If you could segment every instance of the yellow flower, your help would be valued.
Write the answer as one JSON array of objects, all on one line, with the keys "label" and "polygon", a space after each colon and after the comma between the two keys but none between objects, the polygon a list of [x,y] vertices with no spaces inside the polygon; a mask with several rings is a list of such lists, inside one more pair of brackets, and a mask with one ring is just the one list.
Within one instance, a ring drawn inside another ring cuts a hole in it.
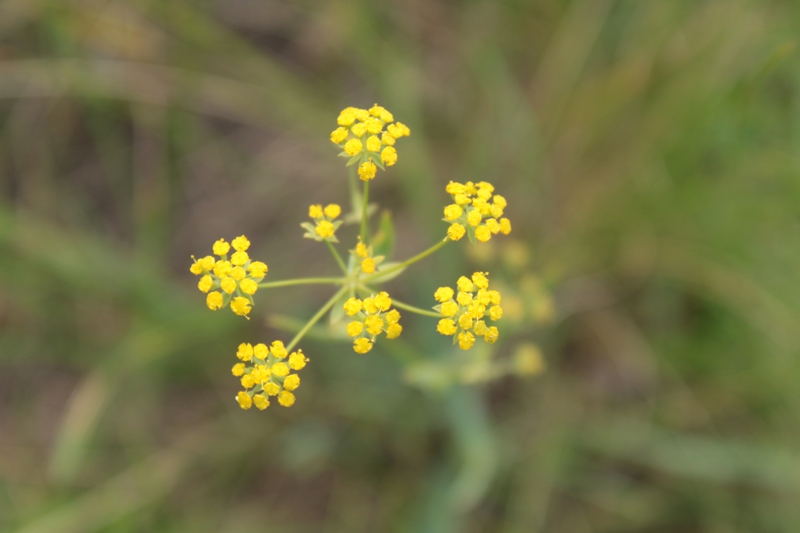
[{"label": "yellow flower", "polygon": [[237,394],[236,399],[238,403],[242,409],[247,410],[251,408],[253,402],[250,396],[244,391],[241,391]]},{"label": "yellow flower", "polygon": [[283,342],[279,340],[275,340],[271,345],[271,351],[272,355],[279,359],[284,359],[287,355],[287,351]]},{"label": "yellow flower", "polygon": [[382,144],[389,146],[393,146],[395,144],[396,140],[394,137],[387,132],[384,132],[381,137],[381,140]]},{"label": "yellow flower", "polygon": [[458,341],[459,347],[463,350],[467,350],[471,348],[474,344],[475,338],[473,334],[467,331],[463,331],[458,334]]},{"label": "yellow flower", "polygon": [[233,376],[240,377],[244,374],[245,369],[245,365],[242,363],[236,363],[232,368],[232,372]]},{"label": "yellow flower", "polygon": [[497,305],[493,306],[489,309],[489,315],[491,319],[491,320],[496,321],[500,319],[503,315],[503,311],[501,307]]},{"label": "yellow flower", "polygon": [[484,335],[484,340],[489,343],[492,344],[498,340],[499,336],[499,332],[497,326],[491,326]]},{"label": "yellow flower", "polygon": [[362,304],[365,312],[369,314],[375,314],[379,312],[379,308],[374,299],[370,297],[365,299]]},{"label": "yellow flower", "polygon": [[434,298],[439,302],[443,303],[448,301],[453,298],[454,292],[452,288],[448,287],[439,287],[434,294]]},{"label": "yellow flower", "polygon": [[362,301],[358,299],[354,298],[349,298],[344,304],[344,311],[348,316],[352,316],[356,314],[361,311],[362,307]]},{"label": "yellow flower", "polygon": [[244,279],[246,275],[245,269],[240,266],[237,266],[231,270],[229,274],[231,278],[236,281],[240,281]]},{"label": "yellow flower", "polygon": [[343,127],[339,127],[332,132],[330,136],[331,141],[336,144],[340,144],[346,139],[348,134],[348,130]]},{"label": "yellow flower", "polygon": [[387,166],[392,166],[396,164],[398,157],[396,149],[392,146],[388,146],[382,150],[381,155],[381,161]]},{"label": "yellow flower", "polygon": [[352,126],[350,131],[353,135],[357,137],[361,137],[365,134],[367,130],[366,126],[362,123],[357,123]]},{"label": "yellow flower", "polygon": [[364,323],[367,333],[374,336],[379,335],[382,331],[384,324],[383,320],[378,316],[370,316],[365,319]]},{"label": "yellow flower", "polygon": [[491,232],[487,226],[483,225],[476,228],[475,236],[479,242],[488,242],[491,238]]},{"label": "yellow flower", "polygon": [[446,187],[446,192],[451,195],[462,194],[466,191],[463,184],[456,182],[450,181]]},{"label": "yellow flower", "polygon": [[455,322],[449,318],[443,318],[438,322],[437,331],[443,335],[451,336],[451,335],[455,334],[457,330]]},{"label": "yellow flower", "polygon": [[327,217],[333,219],[339,216],[341,212],[341,207],[336,204],[330,204],[325,207],[324,213]]},{"label": "yellow flower", "polygon": [[319,237],[325,238],[329,238],[333,236],[335,232],[335,227],[331,222],[326,220],[322,220],[316,225],[315,232]]},{"label": "yellow flower", "polygon": [[296,351],[292,353],[289,357],[289,365],[291,369],[295,370],[299,370],[305,367],[307,360],[301,349]]},{"label": "yellow flower", "polygon": [[230,303],[230,307],[233,312],[238,315],[247,317],[247,314],[251,311],[251,306],[250,301],[243,297],[234,297]]},{"label": "yellow flower", "polygon": [[230,245],[222,238],[214,243],[213,248],[213,253],[222,257],[226,255],[230,249]]},{"label": "yellow flower", "polygon": [[233,239],[232,244],[233,248],[239,252],[243,252],[247,250],[250,245],[250,241],[243,235]]},{"label": "yellow flower", "polygon": [[508,218],[502,218],[499,222],[500,226],[500,230],[504,235],[508,235],[511,231],[511,224]]},{"label": "yellow flower", "polygon": [[386,311],[392,306],[392,301],[388,294],[388,293],[381,291],[378,295],[374,297],[374,301],[377,307],[382,311]]},{"label": "yellow flower", "polygon": [[479,336],[482,336],[486,334],[487,328],[485,321],[481,320],[477,320],[473,328],[474,333]]},{"label": "yellow flower", "polygon": [[477,210],[474,209],[469,212],[467,216],[467,220],[470,225],[474,227],[479,225],[482,219],[481,213]]},{"label": "yellow flower", "polygon": [[383,128],[383,123],[380,119],[376,118],[368,118],[364,123],[366,130],[370,133],[374,135],[380,134]]},{"label": "yellow flower", "polygon": [[225,277],[221,279],[220,284],[222,290],[231,295],[236,289],[237,285],[236,281],[229,277]]},{"label": "yellow flower", "polygon": [[213,268],[213,272],[216,277],[221,278],[225,276],[230,272],[233,267],[229,261],[219,261],[215,263]]},{"label": "yellow flower", "polygon": [[442,304],[441,309],[441,314],[446,317],[451,317],[455,315],[458,311],[459,307],[457,303],[452,301],[449,301]]},{"label": "yellow flower", "polygon": [[476,272],[470,277],[475,286],[481,289],[487,289],[489,283],[488,278],[485,273],[481,272]]},{"label": "yellow flower", "polygon": [[460,218],[463,214],[463,210],[458,204],[452,204],[445,207],[444,212],[444,216],[447,221],[454,221]]},{"label": "yellow flower", "polygon": [[238,251],[231,255],[231,264],[237,266],[242,266],[246,264],[249,260],[249,255],[244,251]]},{"label": "yellow flower", "polygon": [[258,394],[253,397],[253,402],[259,410],[263,410],[269,407],[270,403],[267,397],[262,394]]},{"label": "yellow flower", "polygon": [[356,244],[355,252],[359,257],[364,258],[368,257],[368,250],[366,246],[361,242],[358,242],[357,246]]},{"label": "yellow flower", "polygon": [[258,261],[252,261],[248,267],[248,270],[251,277],[256,278],[263,278],[268,271],[268,267],[265,263]]},{"label": "yellow flower", "polygon": [[296,390],[300,385],[300,377],[296,374],[291,374],[286,377],[283,384],[284,389],[290,391]]},{"label": "yellow flower", "polygon": [[470,305],[473,301],[473,296],[471,292],[459,292],[456,298],[456,300],[460,306],[465,307]]},{"label": "yellow flower", "polygon": [[387,324],[392,325],[398,323],[398,322],[400,318],[400,313],[395,309],[393,309],[385,314],[384,319],[386,320]]},{"label": "yellow flower", "polygon": [[362,332],[364,326],[362,322],[358,322],[354,321],[349,323],[346,328],[347,334],[352,337],[358,337]]},{"label": "yellow flower", "polygon": [[492,217],[496,219],[501,217],[502,216],[504,211],[503,208],[498,205],[494,204],[490,207],[490,212]]},{"label": "yellow flower", "polygon": [[263,388],[265,393],[271,396],[276,396],[281,390],[280,386],[276,383],[272,382],[267,382]]},{"label": "yellow flower", "polygon": [[507,206],[507,202],[505,198],[503,196],[499,195],[494,195],[492,199],[494,205],[496,205],[502,209],[505,209]]},{"label": "yellow flower", "polygon": [[353,113],[353,108],[347,108],[342,111],[338,117],[337,122],[340,126],[349,126],[353,124],[356,120],[356,116],[354,112]]},{"label": "yellow flower", "polygon": [[461,315],[458,321],[458,324],[461,329],[466,330],[472,329],[473,325],[473,319],[467,312]]},{"label": "yellow flower", "polygon": [[223,299],[222,294],[216,291],[208,293],[206,303],[209,309],[213,311],[220,309],[223,305]]},{"label": "yellow flower", "polygon": [[289,407],[295,403],[295,396],[290,392],[286,391],[282,391],[278,396],[278,401],[281,405],[285,407]]},{"label": "yellow flower", "polygon": [[496,219],[492,218],[490,218],[485,221],[486,227],[488,227],[491,233],[495,234],[499,233],[501,228],[499,223],[498,223]]},{"label": "yellow flower", "polygon": [[376,267],[374,259],[368,257],[362,260],[361,267],[362,271],[366,274],[371,274],[375,272]]},{"label": "yellow flower", "polygon": [[373,347],[373,343],[369,339],[365,338],[360,338],[355,340],[354,345],[354,352],[361,354],[365,354],[369,352]]},{"label": "yellow flower", "polygon": [[402,330],[402,326],[396,323],[388,326],[386,332],[386,337],[391,340],[397,338],[401,334]]},{"label": "yellow flower", "polygon": [[375,135],[372,135],[367,139],[366,144],[367,150],[371,152],[380,152],[382,145],[380,138]]},{"label": "yellow flower", "polygon": [[459,290],[463,292],[469,292],[473,291],[473,283],[470,279],[465,276],[461,276],[457,281],[457,286]]},{"label": "yellow flower", "polygon": [[376,165],[370,161],[368,161],[361,164],[358,168],[358,172],[359,178],[363,181],[368,181],[374,179],[377,171]]},{"label": "yellow flower", "polygon": [[351,156],[355,156],[361,152],[363,148],[362,142],[358,139],[351,139],[345,143],[344,148],[345,153]]},{"label": "yellow flower", "polygon": [[258,288],[258,284],[250,278],[248,278],[241,281],[239,285],[242,292],[246,294],[251,295],[255,294]]},{"label": "yellow flower", "polygon": [[253,348],[253,356],[258,359],[263,361],[267,358],[269,354],[269,350],[266,345],[262,343],[257,343]]},{"label": "yellow flower", "polygon": [[276,376],[281,377],[285,376],[289,374],[289,368],[284,362],[280,362],[275,364],[271,368],[271,373]]},{"label": "yellow flower", "polygon": [[455,223],[448,228],[447,235],[449,239],[453,241],[457,241],[461,239],[465,235],[466,231],[464,227],[461,224]]},{"label": "yellow flower", "polygon": [[323,217],[323,209],[321,205],[317,204],[309,206],[309,217],[313,219],[318,219]]},{"label": "yellow flower", "polygon": [[255,383],[255,377],[251,374],[247,374],[242,377],[240,381],[242,386],[246,389],[248,389],[254,387]]},{"label": "yellow flower", "polygon": [[236,354],[239,359],[245,361],[251,361],[254,354],[254,350],[252,345],[248,343],[241,343],[238,348],[237,354]]},{"label": "yellow flower", "polygon": [[205,275],[199,280],[198,284],[198,288],[201,292],[206,293],[212,288],[213,284],[213,280],[211,276]]}]

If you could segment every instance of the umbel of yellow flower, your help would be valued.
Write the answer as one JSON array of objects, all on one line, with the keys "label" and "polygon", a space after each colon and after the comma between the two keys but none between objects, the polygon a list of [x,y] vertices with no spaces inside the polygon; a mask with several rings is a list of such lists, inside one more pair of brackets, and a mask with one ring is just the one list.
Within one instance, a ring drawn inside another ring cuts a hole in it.
[{"label": "umbel of yellow flower", "polygon": [[[206,303],[210,310],[217,310],[227,306],[236,314],[247,318],[253,304],[253,296],[258,289],[258,283],[266,276],[268,268],[265,263],[251,260],[247,252],[250,242],[244,235],[234,239],[230,244],[223,239],[216,241],[212,247],[213,253],[219,257],[218,259],[211,255],[196,259],[192,257],[194,261],[190,268],[191,272],[200,277],[197,289],[207,294]],[[235,252],[228,256],[232,247]]]},{"label": "umbel of yellow flower", "polygon": [[340,220],[335,220],[341,213],[341,209],[339,205],[335,204],[330,204],[323,208],[321,204],[309,206],[309,217],[314,220],[314,224],[307,222],[300,224],[306,231],[303,237],[320,241],[339,242],[335,236],[335,232],[342,223]]},{"label": "umbel of yellow flower", "polygon": [[246,410],[255,405],[260,411],[270,406],[270,398],[276,398],[279,404],[285,407],[293,405],[295,401],[294,391],[300,386],[300,379],[298,375],[290,372],[302,370],[305,366],[308,360],[300,349],[289,354],[282,342],[276,340],[269,346],[260,343],[254,346],[249,343],[240,343],[236,356],[241,361],[232,367],[232,374],[239,379],[244,390],[239,392],[235,398],[241,408]]},{"label": "umbel of yellow flower", "polygon": [[385,333],[387,339],[396,339],[402,331],[402,327],[399,323],[400,313],[395,309],[391,309],[392,300],[385,291],[362,300],[355,298],[348,299],[344,304],[345,314],[353,319],[347,326],[346,330],[349,336],[354,338],[354,351],[361,354],[365,354],[371,350],[378,335]]},{"label": "umbel of yellow flower", "polygon": [[345,108],[340,114],[337,121],[339,127],[332,132],[330,138],[333,143],[342,147],[342,152],[338,155],[348,158],[347,167],[358,163],[358,174],[360,179],[364,181],[372,180],[376,175],[378,166],[385,171],[385,166],[392,166],[397,163],[398,157],[397,151],[394,146],[397,139],[411,134],[407,126],[399,122],[395,122],[392,114],[384,108],[376,104],[368,110],[351,107]]},{"label": "umbel of yellow flower", "polygon": [[501,307],[501,296],[498,291],[489,289],[489,283],[487,274],[480,272],[475,272],[470,279],[462,275],[457,281],[457,292],[449,287],[440,287],[434,294],[434,298],[440,303],[433,308],[444,317],[438,322],[437,331],[443,335],[452,336],[455,345],[456,341],[462,350],[468,350],[473,346],[477,337],[482,337],[487,343],[494,343],[498,338],[499,332],[496,326],[488,326],[485,321],[486,317],[493,322],[499,320],[504,313]]},{"label": "umbel of yellow flower", "polygon": [[494,194],[494,186],[487,182],[480,182],[476,184],[469,182],[463,184],[450,181],[445,190],[452,196],[454,203],[444,207],[444,220],[450,224],[447,233],[448,239],[456,241],[467,235],[471,242],[479,241],[486,242],[498,233],[509,234],[511,230],[510,220],[502,216],[508,203],[504,197]]},{"label": "umbel of yellow flower", "polygon": [[385,258],[385,256],[373,256],[373,247],[364,245],[359,239],[355,249],[349,250],[356,260],[360,262],[360,267],[362,274],[372,274],[376,272],[377,266],[381,264]]}]

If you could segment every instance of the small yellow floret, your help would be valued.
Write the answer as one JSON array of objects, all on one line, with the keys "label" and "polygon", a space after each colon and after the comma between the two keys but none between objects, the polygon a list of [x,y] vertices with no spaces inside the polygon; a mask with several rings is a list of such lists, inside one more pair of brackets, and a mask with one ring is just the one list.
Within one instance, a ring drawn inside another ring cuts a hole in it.
[{"label": "small yellow floret", "polygon": [[381,291],[378,295],[374,297],[374,301],[377,307],[382,311],[386,311],[392,306],[392,301],[387,292]]},{"label": "small yellow floret", "polygon": [[289,369],[287,365],[283,362],[279,362],[271,367],[271,373],[276,376],[281,377],[285,376],[289,374]]},{"label": "small yellow floret", "polygon": [[375,314],[379,312],[379,308],[374,299],[370,297],[363,300],[363,308],[365,313],[370,314]]},{"label": "small yellow floret", "polygon": [[484,335],[484,340],[489,343],[492,344],[498,340],[499,336],[499,332],[497,327],[491,326]]},{"label": "small yellow floret", "polygon": [[236,289],[237,285],[236,281],[229,277],[223,277],[220,282],[220,286],[222,290],[231,295]]},{"label": "small yellow floret", "polygon": [[258,394],[253,397],[253,402],[259,410],[264,410],[269,407],[270,403],[267,397],[262,394]]},{"label": "small yellow floret", "polygon": [[278,396],[278,400],[279,404],[285,407],[289,407],[295,403],[295,396],[290,392],[286,391],[282,391]]},{"label": "small yellow floret", "polygon": [[213,253],[222,257],[226,255],[230,249],[230,245],[222,238],[214,243],[213,248]]},{"label": "small yellow floret", "polygon": [[436,290],[434,294],[434,298],[439,302],[443,303],[448,301],[453,298],[454,292],[452,288],[448,287],[441,287]]},{"label": "small yellow floret", "polygon": [[383,123],[380,119],[371,117],[364,122],[367,131],[374,135],[380,134],[383,128]]},{"label": "small yellow floret", "polygon": [[396,164],[398,157],[396,149],[392,146],[388,146],[382,150],[381,155],[381,161],[387,166],[392,166]]},{"label": "small yellow floret", "polygon": [[487,289],[489,283],[488,278],[485,273],[481,272],[475,272],[471,277],[473,283],[480,289]]},{"label": "small yellow floret", "polygon": [[450,225],[447,231],[447,235],[449,239],[453,241],[457,241],[461,239],[465,235],[466,231],[463,225],[456,223]]},{"label": "small yellow floret", "polygon": [[230,261],[232,265],[238,266],[242,266],[246,264],[249,260],[249,255],[244,251],[236,251],[231,257]]},{"label": "small yellow floret", "polygon": [[258,285],[253,279],[248,278],[242,280],[239,285],[242,292],[246,294],[251,295],[255,294],[258,289]]},{"label": "small yellow floret", "polygon": [[244,391],[241,391],[237,394],[236,399],[238,403],[242,409],[246,410],[251,408],[253,402],[250,396]]},{"label": "small yellow floret", "polygon": [[442,318],[438,323],[437,327],[437,331],[443,335],[451,336],[456,333],[457,328],[455,323],[452,319],[448,318]]},{"label": "small yellow floret", "polygon": [[230,303],[230,307],[233,312],[238,315],[247,317],[247,315],[251,309],[251,305],[248,299],[241,297],[234,297]]},{"label": "small yellow floret", "polygon": [[242,363],[236,363],[232,368],[232,375],[238,377],[244,375],[245,367],[246,366]]},{"label": "small yellow floret", "polygon": [[251,277],[256,278],[263,278],[268,271],[268,266],[264,263],[260,261],[253,261],[248,266],[248,270]]},{"label": "small yellow floret", "polygon": [[465,276],[461,276],[457,281],[457,286],[459,290],[465,292],[471,292],[473,289],[473,283],[470,279]]},{"label": "small yellow floret", "polygon": [[267,358],[269,354],[269,350],[266,345],[262,343],[257,343],[253,349],[253,356],[258,359],[263,361]]},{"label": "small yellow floret", "polygon": [[220,309],[223,305],[223,298],[221,293],[217,291],[212,292],[208,293],[206,301],[207,307],[213,311]]},{"label": "small yellow floret", "polygon": [[352,316],[356,314],[361,311],[362,307],[362,301],[358,299],[354,298],[350,298],[345,302],[343,307],[345,312],[348,316]]},{"label": "small yellow floret", "polygon": [[279,359],[284,359],[287,355],[287,351],[283,342],[279,340],[276,340],[271,343],[270,350],[272,355]]},{"label": "small yellow floret", "polygon": [[384,318],[389,325],[395,324],[399,321],[400,317],[400,314],[395,308],[384,315]]},{"label": "small yellow floret", "polygon": [[237,356],[240,360],[245,361],[250,361],[254,355],[254,351],[253,346],[249,343],[241,343],[238,347]]},{"label": "small yellow floret", "polygon": [[338,115],[337,122],[340,126],[349,126],[353,124],[356,120],[356,116],[354,112],[354,108],[347,108]]},{"label": "small yellow floret", "polygon": [[473,209],[468,213],[467,220],[470,225],[474,227],[478,226],[482,219],[481,213],[477,210]]},{"label": "small yellow floret", "polygon": [[263,385],[264,392],[270,396],[275,396],[279,393],[281,389],[279,385],[273,382],[269,382]]},{"label": "small yellow floret", "polygon": [[219,278],[226,276],[230,272],[233,267],[229,261],[219,261],[214,264],[213,269],[213,274]]},{"label": "small yellow floret", "polygon": [[373,347],[373,343],[369,339],[365,338],[360,338],[355,340],[353,348],[355,352],[361,354],[365,354],[369,352]]},{"label": "small yellow floret", "polygon": [[402,326],[396,323],[388,326],[386,330],[386,337],[391,340],[397,338],[401,334],[402,330]]},{"label": "small yellow floret", "polygon": [[459,307],[457,303],[452,301],[448,301],[441,305],[441,314],[446,317],[451,317],[455,315],[458,311]]},{"label": "small yellow floret", "polygon": [[244,235],[234,238],[231,244],[236,251],[242,252],[246,251],[250,247],[250,242]]},{"label": "small yellow floret", "polygon": [[497,305],[493,306],[489,309],[489,315],[491,319],[491,320],[496,321],[500,319],[503,315],[503,311],[501,307]]},{"label": "small yellow floret", "polygon": [[362,322],[353,321],[349,323],[346,328],[347,334],[352,337],[356,337],[361,334],[364,326]]},{"label": "small yellow floret", "polygon": [[237,266],[231,270],[229,274],[231,278],[237,281],[241,281],[246,277],[246,273],[245,269],[240,266]]},{"label": "small yellow floret", "polygon": [[486,225],[482,225],[476,228],[475,236],[478,241],[483,242],[488,242],[491,238],[491,231]]},{"label": "small yellow floret", "polygon": [[198,284],[198,288],[201,292],[206,293],[213,287],[213,280],[211,276],[205,275],[199,280]]},{"label": "small yellow floret", "polygon": [[378,316],[370,316],[365,319],[364,324],[367,332],[371,335],[375,336],[380,334],[382,330],[384,325],[384,321]]},{"label": "small yellow floret", "polygon": [[394,137],[387,132],[384,132],[381,137],[381,140],[382,144],[389,146],[393,146],[395,144],[396,140]]},{"label": "small yellow floret", "polygon": [[454,221],[460,218],[463,213],[463,209],[459,205],[455,204],[452,204],[445,207],[444,212],[444,216],[447,221]]},{"label": "small yellow floret", "polygon": [[362,142],[358,139],[351,139],[345,143],[344,148],[345,153],[351,156],[355,156],[361,152],[363,148]]},{"label": "small yellow floret", "polygon": [[475,343],[475,339],[474,335],[470,332],[466,331],[462,331],[458,336],[458,341],[459,347],[463,350],[467,350],[471,348]]},{"label": "small yellow floret", "polygon": [[300,370],[306,366],[307,359],[303,353],[301,349],[297,351],[292,353],[289,357],[289,366],[294,370]]},{"label": "small yellow floret", "polygon": [[371,135],[366,142],[366,147],[368,151],[373,152],[380,152],[382,145],[380,138],[375,135]]},{"label": "small yellow floret", "polygon": [[336,204],[330,204],[325,207],[324,213],[327,217],[333,219],[339,216],[341,212],[341,207]]},{"label": "small yellow floret", "polygon": [[375,164],[370,161],[368,161],[361,164],[358,168],[358,172],[359,178],[363,181],[368,181],[374,178],[377,172],[377,168]]},{"label": "small yellow floret", "polygon": [[331,141],[336,144],[341,144],[347,137],[348,131],[343,127],[339,127],[332,132],[330,136]]},{"label": "small yellow floret", "polygon": [[318,219],[323,217],[324,212],[322,206],[318,204],[309,206],[309,217],[313,219]]},{"label": "small yellow floret", "polygon": [[362,260],[361,267],[362,271],[366,274],[371,274],[375,272],[376,267],[374,259],[368,257]]},{"label": "small yellow floret", "polygon": [[366,126],[362,123],[357,123],[352,126],[350,131],[354,136],[359,137],[363,137],[367,130]]},{"label": "small yellow floret", "polygon": [[359,242],[356,246],[355,251],[356,255],[357,255],[362,258],[364,258],[368,257],[368,250],[366,246],[361,242]]},{"label": "small yellow floret", "polygon": [[504,235],[508,235],[511,231],[511,225],[510,220],[506,218],[502,218],[499,222],[500,226],[500,230]]},{"label": "small yellow floret", "polygon": [[326,220],[322,220],[316,225],[315,232],[319,237],[325,238],[329,238],[333,236],[335,232],[335,228],[332,222]]},{"label": "small yellow floret", "polygon": [[291,374],[286,377],[283,384],[284,389],[290,391],[296,390],[300,385],[300,377],[296,374]]}]

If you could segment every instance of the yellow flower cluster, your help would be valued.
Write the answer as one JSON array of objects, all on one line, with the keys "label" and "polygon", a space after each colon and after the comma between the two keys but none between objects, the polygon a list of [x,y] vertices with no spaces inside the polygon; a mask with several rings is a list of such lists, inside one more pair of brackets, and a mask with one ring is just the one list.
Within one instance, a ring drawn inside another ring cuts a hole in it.
[{"label": "yellow flower cluster", "polygon": [[392,114],[384,108],[375,104],[370,110],[348,107],[342,111],[337,120],[339,127],[332,132],[330,138],[333,143],[342,147],[341,156],[350,158],[347,166],[358,163],[358,174],[361,180],[368,181],[374,178],[378,167],[385,170],[384,166],[392,166],[397,163],[398,155],[394,146],[397,139],[411,134],[409,128],[400,122],[395,122]]},{"label": "yellow flower cluster", "polygon": [[290,374],[291,370],[299,371],[305,366],[308,360],[300,349],[289,355],[282,341],[275,341],[269,346],[260,343],[253,346],[249,343],[240,344],[236,355],[241,362],[234,365],[232,369],[232,375],[239,377],[244,390],[237,393],[236,400],[242,409],[248,410],[253,404],[260,410],[266,409],[270,404],[269,397],[276,397],[279,404],[285,407],[293,405],[295,401],[295,397],[292,391],[296,390],[300,384],[300,377],[296,374]]},{"label": "yellow flower cluster", "polygon": [[469,182],[463,184],[450,181],[445,190],[452,196],[454,203],[445,207],[444,212],[444,220],[451,224],[447,232],[448,237],[454,241],[460,240],[466,233],[472,242],[476,239],[481,242],[488,242],[493,235],[500,233],[508,235],[511,231],[511,222],[502,215],[507,204],[506,199],[502,196],[493,194],[494,186],[487,182],[480,182],[476,184]]},{"label": "yellow flower cluster", "polygon": [[365,354],[371,350],[377,336],[385,331],[387,339],[396,339],[402,331],[402,327],[399,323],[400,313],[395,309],[390,309],[393,301],[385,291],[380,293],[361,300],[356,298],[350,298],[344,304],[344,310],[347,315],[356,319],[348,324],[346,328],[348,335],[355,338],[354,345],[354,351],[361,354]]},{"label": "yellow flower cluster", "polygon": [[361,271],[365,274],[372,274],[376,272],[377,266],[383,261],[384,256],[373,257],[373,250],[372,246],[367,246],[359,241],[354,250],[350,250],[360,263]]},{"label": "yellow flower cluster", "polygon": [[323,208],[322,205],[311,205],[309,208],[309,217],[313,219],[315,223],[314,225],[308,222],[300,224],[306,231],[303,237],[314,239],[318,241],[326,240],[330,242],[338,242],[335,236],[335,232],[343,222],[335,220],[341,213],[341,207],[336,204],[330,204]]},{"label": "yellow flower cluster", "polygon": [[[207,294],[206,303],[210,310],[217,310],[228,305],[235,314],[247,317],[253,303],[252,295],[256,293],[259,283],[266,275],[268,268],[265,263],[258,261],[252,261],[246,251],[251,244],[245,236],[239,236],[229,244],[223,239],[216,241],[213,246],[213,252],[219,259],[211,255],[198,259],[193,258],[194,262],[190,268],[192,273],[201,277],[198,283],[198,287],[200,291]],[[235,251],[229,258],[228,254],[232,246]]]},{"label": "yellow flower cluster", "polygon": [[476,336],[482,336],[487,343],[493,343],[498,339],[499,333],[497,327],[487,325],[483,318],[488,316],[490,320],[497,321],[502,317],[503,311],[500,306],[501,296],[497,290],[489,290],[489,282],[486,274],[481,272],[475,272],[471,278],[461,276],[457,281],[458,294],[451,287],[441,287],[435,291],[434,298],[441,303],[433,308],[444,316],[438,323],[437,330],[443,335],[452,336],[462,350],[468,350],[474,345]]}]

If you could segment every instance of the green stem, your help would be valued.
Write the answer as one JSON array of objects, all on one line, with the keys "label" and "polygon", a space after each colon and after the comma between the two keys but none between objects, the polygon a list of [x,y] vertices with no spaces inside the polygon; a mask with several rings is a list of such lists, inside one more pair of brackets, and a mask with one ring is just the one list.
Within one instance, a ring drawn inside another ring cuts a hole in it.
[{"label": "green stem", "polygon": [[445,245],[449,241],[448,237],[444,239],[430,248],[405,261],[387,269],[375,273],[369,276],[362,278],[363,283],[367,283],[371,280],[407,267],[412,264],[432,254]]},{"label": "green stem", "polygon": [[329,249],[336,260],[342,271],[346,275],[349,273],[342,258],[331,242],[326,239],[325,241]]},{"label": "green stem", "polygon": [[306,324],[295,336],[285,349],[290,352],[302,338],[322,317],[338,300],[348,289],[347,287],[340,288]]},{"label": "green stem", "polygon": [[437,318],[443,318],[443,315],[437,312],[423,309],[403,303],[399,301],[392,297],[392,302],[393,306],[410,312],[426,316]]},{"label": "green stem", "polygon": [[361,241],[364,245],[368,245],[367,238],[368,240],[367,223],[367,211],[369,191],[369,180],[364,182],[362,209],[361,231],[360,233]]},{"label": "green stem", "polygon": [[301,285],[323,284],[342,285],[347,281],[343,278],[326,278],[318,277],[316,278],[302,278],[263,283],[258,284],[258,288],[275,288],[288,286]]}]

